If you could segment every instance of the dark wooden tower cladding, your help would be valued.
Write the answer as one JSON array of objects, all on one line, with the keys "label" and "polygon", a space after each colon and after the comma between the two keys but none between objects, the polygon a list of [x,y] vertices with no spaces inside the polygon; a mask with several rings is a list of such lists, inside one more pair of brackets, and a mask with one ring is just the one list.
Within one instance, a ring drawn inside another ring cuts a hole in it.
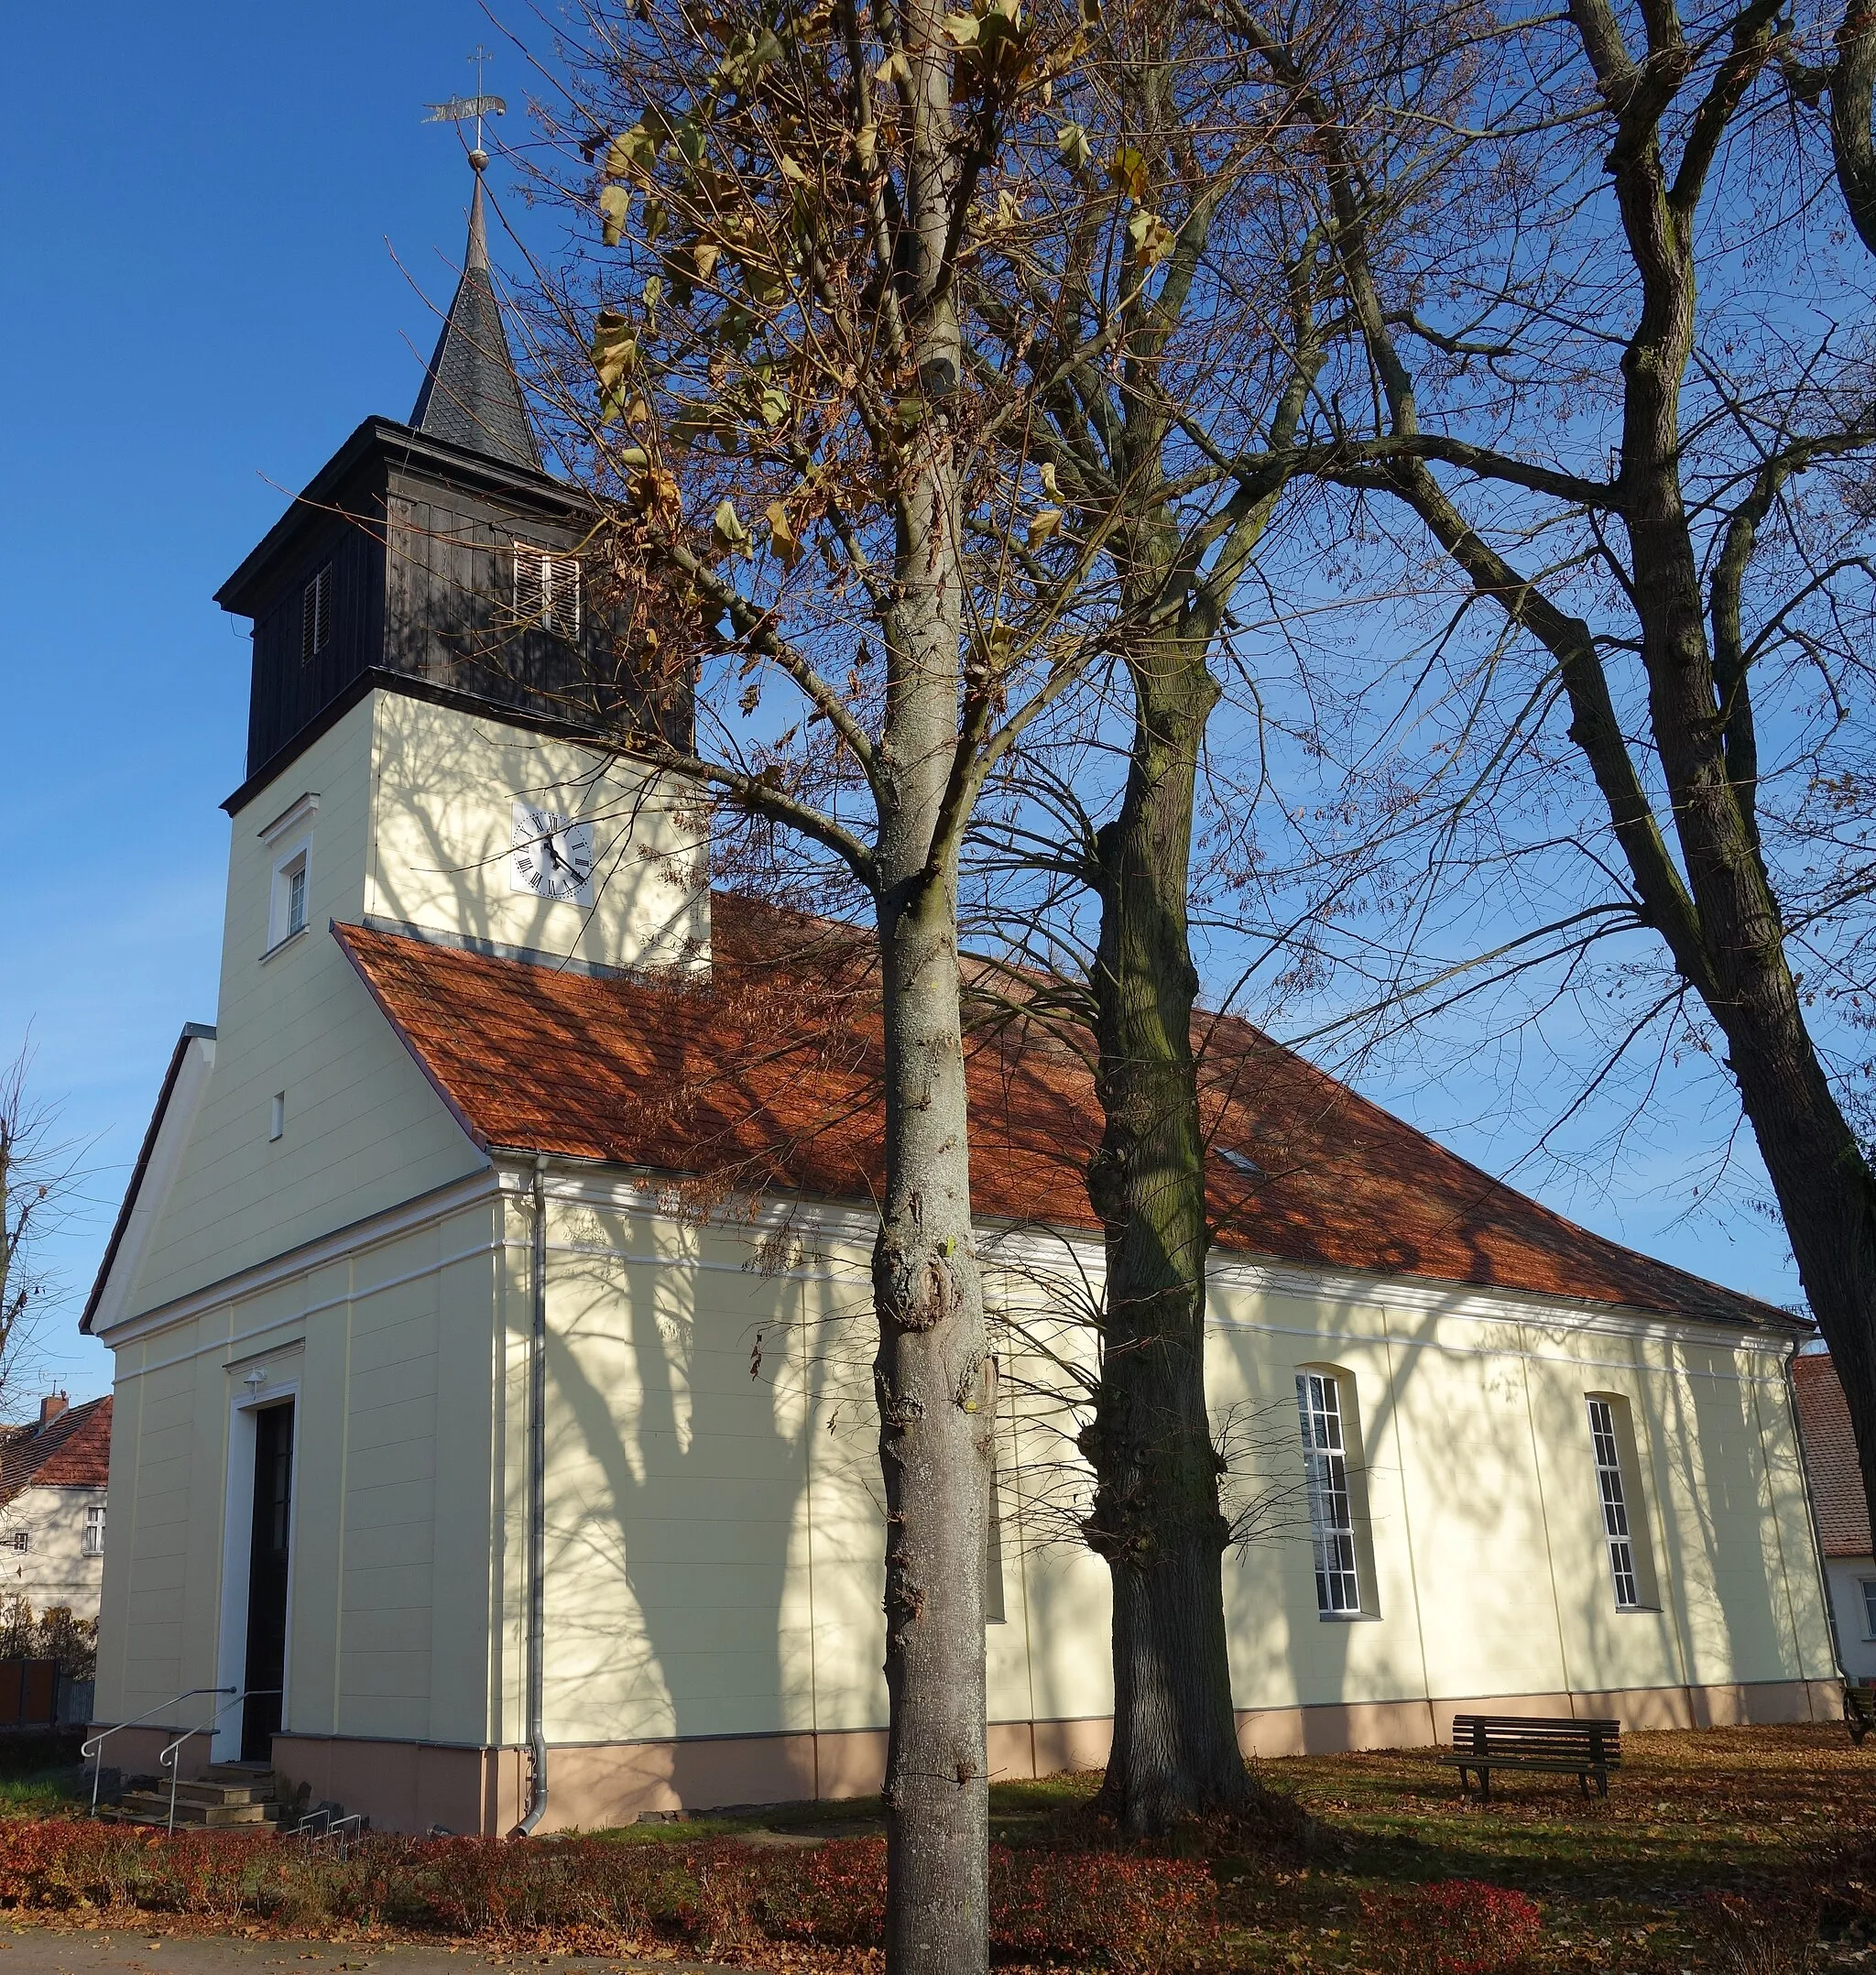
[{"label": "dark wooden tower cladding", "polygon": [[[375,417],[361,424],[218,593],[215,601],[255,624],[245,787],[268,779],[374,683],[629,743],[635,731],[688,747],[692,717],[688,677],[673,682],[624,648],[625,614],[611,601],[593,554],[605,518],[593,503],[543,471],[488,272],[478,172],[464,273],[409,424]],[[540,597],[542,552],[565,587],[566,557],[580,563],[577,625],[542,625]]]}]

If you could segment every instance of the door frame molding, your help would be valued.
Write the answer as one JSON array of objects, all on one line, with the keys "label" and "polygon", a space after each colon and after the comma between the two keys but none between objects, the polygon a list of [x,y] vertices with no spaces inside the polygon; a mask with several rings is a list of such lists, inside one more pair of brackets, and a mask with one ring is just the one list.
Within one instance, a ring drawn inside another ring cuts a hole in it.
[{"label": "door frame molding", "polygon": [[[257,1413],[290,1401],[295,1408],[289,1483],[286,1634],[281,1705],[282,1732],[288,1726],[288,1700],[291,1691],[292,1620],[300,1491],[299,1467],[302,1440],[300,1410],[300,1354],[297,1346],[279,1358],[228,1368],[234,1391],[231,1394],[224,1492],[222,1591],[215,1684],[245,1689]],[[212,1762],[239,1760],[244,1708],[230,1705],[218,1719],[211,1747]],[[250,1389],[245,1382],[257,1369],[266,1382]]]}]

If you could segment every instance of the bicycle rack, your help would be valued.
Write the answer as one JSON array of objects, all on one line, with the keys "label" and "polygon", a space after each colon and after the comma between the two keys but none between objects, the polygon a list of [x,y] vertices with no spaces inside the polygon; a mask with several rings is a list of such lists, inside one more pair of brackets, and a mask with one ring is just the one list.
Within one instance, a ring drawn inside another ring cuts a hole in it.
[{"label": "bicycle rack", "polygon": [[[354,1839],[362,1837],[364,1826],[363,1814],[354,1813],[335,1817],[331,1809],[322,1807],[306,1814],[294,1828],[293,1835],[303,1839],[310,1845],[323,1844],[330,1840],[335,1843],[338,1856],[342,1861],[347,1857],[348,1836]],[[313,1829],[314,1820],[320,1820],[320,1828]]]}]

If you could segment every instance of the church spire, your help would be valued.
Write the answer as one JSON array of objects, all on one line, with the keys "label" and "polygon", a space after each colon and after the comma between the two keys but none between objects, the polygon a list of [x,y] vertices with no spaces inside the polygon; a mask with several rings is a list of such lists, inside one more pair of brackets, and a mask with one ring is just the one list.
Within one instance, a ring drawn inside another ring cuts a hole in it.
[{"label": "church spire", "polygon": [[482,176],[487,155],[478,148],[470,154],[475,178],[463,274],[409,420],[420,432],[538,472],[541,463],[489,273]]}]

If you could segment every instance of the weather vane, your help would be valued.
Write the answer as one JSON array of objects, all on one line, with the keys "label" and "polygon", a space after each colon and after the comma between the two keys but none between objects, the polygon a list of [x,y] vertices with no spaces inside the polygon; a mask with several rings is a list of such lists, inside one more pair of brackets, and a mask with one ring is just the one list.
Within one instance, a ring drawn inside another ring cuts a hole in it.
[{"label": "weather vane", "polygon": [[478,173],[486,166],[487,157],[483,141],[483,120],[485,115],[505,115],[507,104],[501,96],[482,93],[483,68],[491,56],[480,43],[467,60],[476,67],[476,93],[470,97],[455,96],[443,103],[428,105],[424,121],[463,123],[473,117],[476,125],[474,147],[470,153],[470,163]]}]

